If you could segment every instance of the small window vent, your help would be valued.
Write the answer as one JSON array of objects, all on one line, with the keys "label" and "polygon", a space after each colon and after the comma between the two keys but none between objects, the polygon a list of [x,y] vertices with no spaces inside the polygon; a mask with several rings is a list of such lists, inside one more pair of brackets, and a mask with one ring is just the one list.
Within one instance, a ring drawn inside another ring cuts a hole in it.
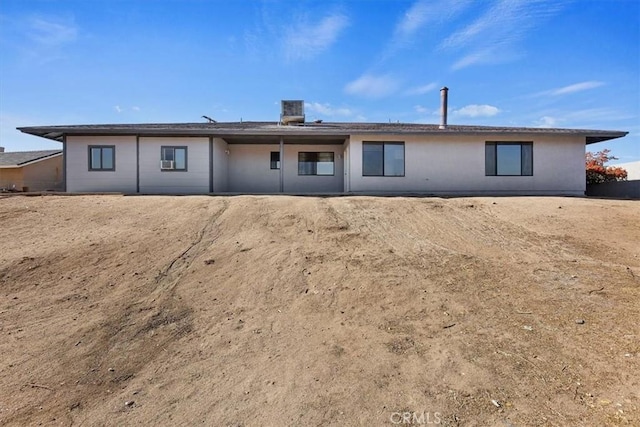
[{"label": "small window vent", "polygon": [[281,103],[281,123],[285,124],[296,123],[305,123],[304,106],[304,101],[300,100],[282,100]]}]

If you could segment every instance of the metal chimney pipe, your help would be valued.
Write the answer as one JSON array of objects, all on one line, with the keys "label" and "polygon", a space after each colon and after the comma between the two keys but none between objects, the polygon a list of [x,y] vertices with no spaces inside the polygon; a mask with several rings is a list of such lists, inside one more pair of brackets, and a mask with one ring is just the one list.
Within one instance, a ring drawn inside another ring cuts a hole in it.
[{"label": "metal chimney pipe", "polygon": [[440,91],[441,95],[441,120],[439,128],[442,129],[446,129],[447,125],[448,100],[448,89],[445,85]]},{"label": "metal chimney pipe", "polygon": [[5,149],[4,147],[0,147],[0,153],[3,153]]}]

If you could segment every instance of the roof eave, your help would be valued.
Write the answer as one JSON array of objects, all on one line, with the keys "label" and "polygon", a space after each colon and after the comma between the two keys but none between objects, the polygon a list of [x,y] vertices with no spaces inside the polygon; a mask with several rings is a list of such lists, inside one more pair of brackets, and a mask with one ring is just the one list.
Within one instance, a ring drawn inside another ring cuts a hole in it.
[{"label": "roof eave", "polygon": [[278,136],[302,138],[307,137],[318,137],[347,138],[351,135],[364,134],[370,135],[375,134],[387,135],[398,134],[410,135],[483,134],[501,134],[514,135],[518,134],[559,135],[570,135],[584,137],[586,145],[610,140],[626,136],[629,132],[619,131],[608,131],[577,129],[506,128],[480,127],[466,128],[457,126],[453,126],[443,129],[374,129],[340,128],[280,127],[265,129],[235,129],[213,128],[196,129],[131,127],[121,128],[103,128],[97,127],[89,129],[85,127],[63,126],[43,126],[41,127],[21,127],[17,129],[22,132],[56,141],[62,142],[65,135],[85,135],[89,136],[124,135],[134,135],[157,136],[167,135],[176,136],[212,136],[219,137],[232,136],[245,138],[250,137],[271,137]]}]

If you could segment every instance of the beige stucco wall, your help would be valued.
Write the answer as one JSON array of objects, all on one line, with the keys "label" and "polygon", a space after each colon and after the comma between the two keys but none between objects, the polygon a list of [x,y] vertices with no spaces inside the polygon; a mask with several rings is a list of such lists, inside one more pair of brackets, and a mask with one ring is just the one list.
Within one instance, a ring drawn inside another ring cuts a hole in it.
[{"label": "beige stucco wall", "polygon": [[[583,194],[585,189],[584,146],[584,138],[565,136],[553,136],[511,135],[507,137],[499,134],[493,135],[487,134],[482,136],[474,135],[408,136],[396,135],[377,136],[355,135],[351,136],[349,145],[350,149],[349,163],[350,173],[348,187],[353,192],[417,192],[453,194],[457,193],[550,194]],[[533,141],[533,176],[485,176],[485,141]],[[405,177],[362,177],[362,141],[405,141]]]},{"label": "beige stucco wall", "polygon": [[53,157],[30,164],[23,167],[24,186],[28,187],[29,191],[62,190],[63,155]]},{"label": "beige stucco wall", "polygon": [[[136,136],[67,136],[66,141],[67,165],[67,192],[119,192],[134,193],[136,189]],[[89,171],[89,158],[88,149],[89,145],[115,145],[115,171]]]},{"label": "beige stucco wall", "polygon": [[0,168],[0,189],[15,189],[21,191],[24,184],[23,176],[23,172],[22,168]]},{"label": "beige stucco wall", "polygon": [[[139,164],[140,170],[139,174],[140,192],[152,194],[201,194],[209,192],[209,137],[139,137]],[[161,151],[161,146],[187,146],[187,171],[164,171],[160,169]]]}]

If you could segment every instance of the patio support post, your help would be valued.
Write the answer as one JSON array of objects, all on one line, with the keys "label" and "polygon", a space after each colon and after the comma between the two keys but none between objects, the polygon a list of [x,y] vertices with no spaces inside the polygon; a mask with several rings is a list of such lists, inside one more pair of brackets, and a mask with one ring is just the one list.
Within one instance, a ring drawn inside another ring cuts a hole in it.
[{"label": "patio support post", "polygon": [[284,178],[283,174],[284,166],[284,141],[282,135],[280,138],[280,166],[279,173],[280,171],[279,178],[279,192],[283,194],[284,188]]}]

